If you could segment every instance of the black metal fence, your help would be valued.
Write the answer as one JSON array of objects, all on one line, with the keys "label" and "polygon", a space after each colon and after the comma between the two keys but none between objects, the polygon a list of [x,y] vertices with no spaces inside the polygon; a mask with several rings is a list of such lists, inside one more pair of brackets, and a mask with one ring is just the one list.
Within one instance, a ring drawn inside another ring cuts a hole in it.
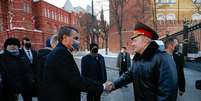
[{"label": "black metal fence", "polygon": [[[191,57],[195,57],[196,58],[200,57],[201,55],[199,56],[199,51],[201,51],[201,22],[199,21],[185,21],[183,25],[183,30],[180,31],[172,34],[167,36],[169,37],[173,37],[178,39],[182,48],[181,50],[182,52],[185,56],[190,55]],[[164,37],[164,38],[161,39],[164,40],[168,37]]]}]

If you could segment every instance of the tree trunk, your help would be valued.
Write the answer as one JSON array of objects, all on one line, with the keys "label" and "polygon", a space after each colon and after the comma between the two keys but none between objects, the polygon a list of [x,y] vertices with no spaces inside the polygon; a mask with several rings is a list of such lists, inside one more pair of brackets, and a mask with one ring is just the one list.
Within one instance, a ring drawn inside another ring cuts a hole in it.
[{"label": "tree trunk", "polygon": [[91,43],[95,43],[95,37],[94,33],[92,33],[91,38]]},{"label": "tree trunk", "polygon": [[109,33],[105,32],[105,51],[106,53],[104,54],[108,55],[108,34]]},{"label": "tree trunk", "polygon": [[120,28],[119,30],[119,34],[120,38],[119,36],[120,40],[120,45],[119,49],[121,50],[121,48],[123,45],[123,36]]}]

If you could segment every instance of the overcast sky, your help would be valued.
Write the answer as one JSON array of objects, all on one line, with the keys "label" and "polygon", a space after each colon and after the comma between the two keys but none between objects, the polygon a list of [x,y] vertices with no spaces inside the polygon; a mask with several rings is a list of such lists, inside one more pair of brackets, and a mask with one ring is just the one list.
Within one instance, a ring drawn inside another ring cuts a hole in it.
[{"label": "overcast sky", "polygon": [[[109,10],[108,12],[109,7],[109,3],[107,1],[109,0],[94,0],[94,8],[96,13],[98,13],[98,17],[100,14],[98,12],[100,12],[101,8],[102,8],[102,6],[105,11],[105,18],[108,22],[109,20]],[[91,5],[92,0],[70,0],[73,6],[75,7],[80,6],[85,9],[86,9],[87,4],[88,5],[92,6]],[[66,1],[67,0],[43,0],[46,1],[56,6],[61,8],[62,7],[63,7]]]},{"label": "overcast sky", "polygon": [[[72,4],[74,7],[79,6],[80,6],[84,8],[86,8],[86,5],[90,5],[91,4],[91,0],[70,0]],[[63,7],[66,1],[67,0],[43,0],[46,1],[58,7]]]}]

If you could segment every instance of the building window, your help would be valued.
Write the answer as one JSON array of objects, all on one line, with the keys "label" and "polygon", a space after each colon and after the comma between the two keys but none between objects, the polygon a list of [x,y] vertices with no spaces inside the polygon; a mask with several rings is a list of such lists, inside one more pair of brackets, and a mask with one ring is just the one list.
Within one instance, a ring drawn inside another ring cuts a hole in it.
[{"label": "building window", "polygon": [[176,0],[167,0],[167,4],[175,4],[176,2]]},{"label": "building window", "polygon": [[175,4],[176,2],[176,0],[156,0],[156,3],[161,4]]},{"label": "building window", "polygon": [[55,20],[57,20],[57,13],[55,11]]},{"label": "building window", "polygon": [[192,20],[201,20],[201,15],[197,13],[196,13],[192,15]]},{"label": "building window", "polygon": [[68,24],[69,23],[68,18],[67,16],[66,18],[66,23]]},{"label": "building window", "polygon": [[75,19],[72,19],[72,24],[75,24]]},{"label": "building window", "polygon": [[54,12],[52,10],[51,15],[52,15],[52,19],[54,19]]},{"label": "building window", "polygon": [[62,15],[62,22],[65,22],[65,17],[66,16]]},{"label": "building window", "polygon": [[157,14],[157,20],[162,21],[164,21],[166,19],[164,14]]},{"label": "building window", "polygon": [[45,7],[43,10],[43,14],[46,18],[47,16],[47,9]]},{"label": "building window", "polygon": [[57,20],[57,13],[55,11],[55,20]]},{"label": "building window", "polygon": [[61,15],[61,22],[63,22],[63,15]]},{"label": "building window", "polygon": [[176,18],[175,14],[169,14],[166,16],[166,20],[176,20]]},{"label": "building window", "polygon": [[54,17],[53,18],[55,21],[56,19],[56,14],[57,13],[53,12]]},{"label": "building window", "polygon": [[23,11],[27,13],[31,13],[31,8],[30,4],[29,4],[25,2],[23,5]]},{"label": "building window", "polygon": [[57,12],[56,16],[56,20],[59,21],[59,14]]},{"label": "building window", "polygon": [[54,15],[53,20],[55,20],[56,16],[56,14],[53,10],[53,17]]},{"label": "building window", "polygon": [[49,18],[51,18],[51,10],[49,10]]},{"label": "building window", "polygon": [[47,17],[50,18],[50,12],[48,8],[47,11]]},{"label": "building window", "polygon": [[60,14],[58,14],[58,21],[60,21]]},{"label": "building window", "polygon": [[64,23],[66,23],[66,16],[64,16]]},{"label": "building window", "polygon": [[156,0],[156,3],[161,4],[166,3],[166,0]]}]

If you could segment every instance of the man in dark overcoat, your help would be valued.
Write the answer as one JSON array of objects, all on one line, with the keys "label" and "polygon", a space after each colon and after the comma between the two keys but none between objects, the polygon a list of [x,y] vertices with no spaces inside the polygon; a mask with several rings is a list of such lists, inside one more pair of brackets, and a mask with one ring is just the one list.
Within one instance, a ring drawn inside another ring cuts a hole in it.
[{"label": "man in dark overcoat", "polygon": [[38,56],[36,57],[38,57],[37,61],[38,59],[37,66],[38,64],[37,69],[37,73],[38,89],[39,87],[38,92],[38,99],[40,100],[43,95],[44,90],[42,88],[44,87],[41,87],[43,82],[42,83],[42,78],[44,77],[43,73],[44,75],[44,65],[47,58],[47,55],[55,48],[58,43],[57,36],[55,33],[54,35],[53,35],[49,38],[48,39],[46,42],[46,47],[38,50]]},{"label": "man in dark overcoat", "polygon": [[38,88],[37,73],[37,61],[38,63],[37,58],[38,60],[37,55],[38,57],[37,52],[37,50],[36,52],[33,48],[32,50],[32,44],[31,40],[27,37],[23,37],[22,42],[22,47],[20,51],[21,51],[24,57],[26,57],[27,64],[29,65],[29,68],[31,68],[33,77],[32,80],[32,96],[38,96]]},{"label": "man in dark overcoat", "polygon": [[179,95],[183,95],[183,94],[185,91],[185,80],[184,69],[184,65],[185,63],[184,56],[175,48],[178,47],[178,43],[177,39],[169,37],[169,38],[166,39],[164,43],[165,43],[165,48],[166,52],[172,56],[175,62],[177,70],[178,78],[178,85]]},{"label": "man in dark overcoat", "polygon": [[[90,54],[88,54],[82,58],[81,63],[81,73],[83,77],[91,79],[99,82],[102,83],[106,82],[107,79],[106,70],[104,57],[100,54],[98,52],[98,45],[94,43],[93,43],[91,44],[90,45]],[[93,93],[87,93],[87,101],[100,101],[100,99],[101,95],[99,93],[98,95]]]},{"label": "man in dark overcoat", "polygon": [[47,61],[46,59],[44,70],[46,71],[44,73],[43,86],[45,90],[44,94],[44,98],[40,100],[43,101],[80,101],[80,93],[81,91],[97,93],[102,93],[104,86],[102,83],[100,83],[84,78],[81,76],[78,68],[71,52],[74,48],[73,46],[78,46],[72,44],[78,44],[75,40],[74,38],[79,36],[77,29],[76,29],[72,27],[65,26],[60,28],[60,30],[58,34],[58,42],[57,46],[53,50],[47,57]]},{"label": "man in dark overcoat", "polygon": [[116,65],[119,69],[119,76],[120,76],[125,72],[129,69],[127,68],[130,68],[131,64],[131,60],[130,55],[126,50],[127,50],[126,47],[122,47],[121,50],[122,51],[118,54],[117,61],[117,65]]},{"label": "man in dark overcoat", "polygon": [[135,101],[176,101],[177,95],[177,73],[176,66],[172,57],[168,54],[159,50],[158,49],[159,46],[157,44],[154,40],[158,39],[158,36],[156,32],[152,29],[146,25],[141,23],[137,23],[135,26],[134,34],[131,39],[132,39],[132,45],[134,48],[134,52],[136,53],[133,59],[133,63],[131,68],[118,79],[113,82],[107,82],[107,87],[106,85],[107,90],[111,91],[119,88],[132,82],[133,82],[135,98]]},{"label": "man in dark overcoat", "polygon": [[3,92],[4,100],[2,101],[17,101],[18,95],[21,94],[23,98],[24,101],[32,101],[31,90],[32,92],[32,73],[31,68],[27,68],[29,67],[26,61],[26,59],[22,54],[19,49],[20,47],[20,41],[16,38],[9,38],[5,41],[4,46],[4,50],[3,54],[1,54],[0,59],[2,65],[3,75],[5,79],[4,78],[4,83]]}]

